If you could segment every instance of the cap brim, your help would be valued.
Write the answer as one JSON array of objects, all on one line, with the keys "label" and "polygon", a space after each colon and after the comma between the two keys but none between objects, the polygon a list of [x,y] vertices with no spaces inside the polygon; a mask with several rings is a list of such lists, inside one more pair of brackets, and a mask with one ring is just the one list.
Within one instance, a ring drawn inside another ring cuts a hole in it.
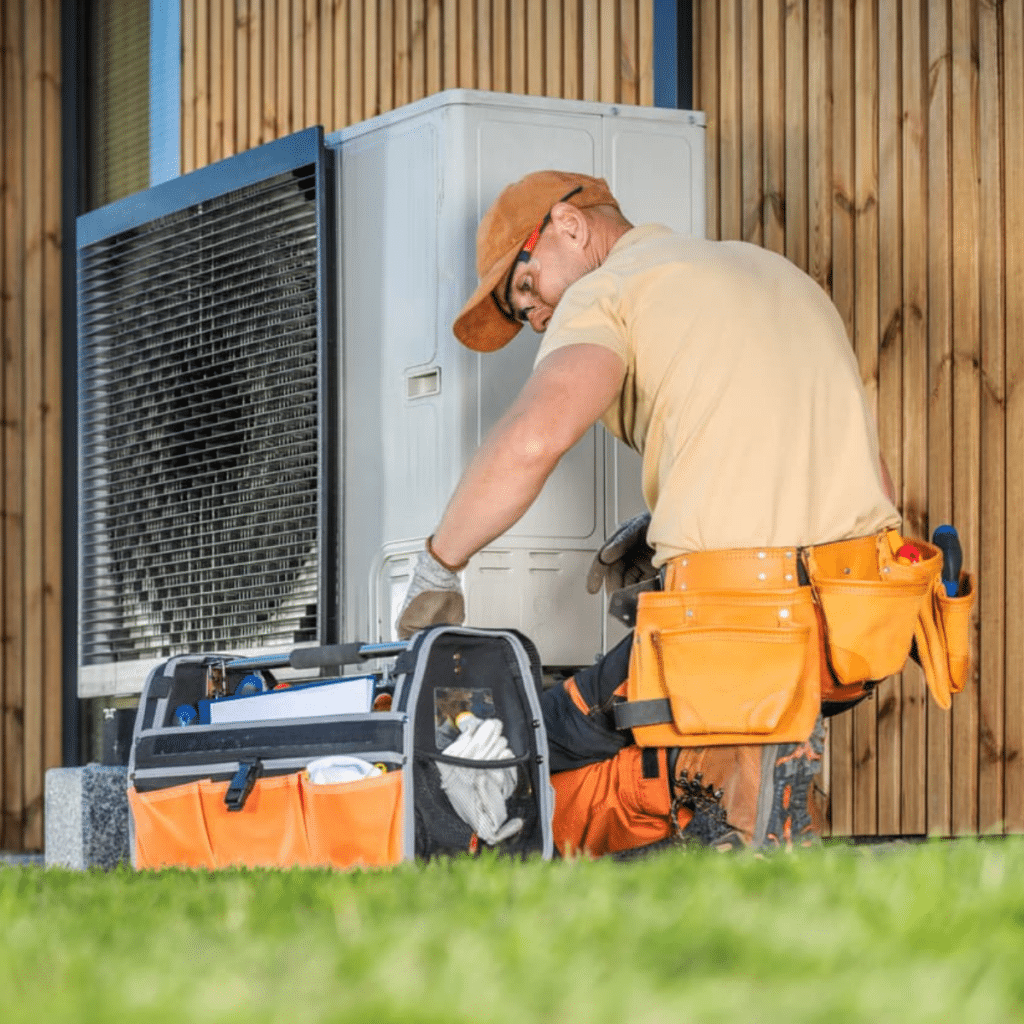
[{"label": "cap brim", "polygon": [[453,324],[453,332],[460,342],[472,350],[483,352],[497,351],[510,342],[521,331],[522,323],[508,319],[497,306],[491,292],[503,283],[520,251],[517,245],[511,249],[507,255],[498,261],[478,286]]}]

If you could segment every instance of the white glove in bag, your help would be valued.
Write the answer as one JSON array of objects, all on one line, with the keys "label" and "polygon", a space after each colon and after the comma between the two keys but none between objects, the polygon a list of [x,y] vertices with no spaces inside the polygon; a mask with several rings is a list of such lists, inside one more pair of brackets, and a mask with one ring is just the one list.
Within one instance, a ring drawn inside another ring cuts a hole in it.
[{"label": "white glove in bag", "polygon": [[[472,828],[483,841],[492,846],[518,833],[525,824],[521,818],[507,819],[506,801],[516,787],[516,769],[512,767],[496,769],[462,767],[438,762],[442,786],[454,809],[461,819]],[[514,755],[504,735],[501,720],[496,718],[480,719],[467,712],[458,716],[457,724],[462,734],[442,751],[449,756],[477,760],[510,760]]]}]

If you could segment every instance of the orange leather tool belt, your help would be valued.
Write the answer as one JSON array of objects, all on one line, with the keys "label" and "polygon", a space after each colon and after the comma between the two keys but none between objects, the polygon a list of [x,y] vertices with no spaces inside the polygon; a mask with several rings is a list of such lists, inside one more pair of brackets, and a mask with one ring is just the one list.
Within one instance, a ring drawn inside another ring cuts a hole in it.
[{"label": "orange leather tool belt", "polygon": [[664,590],[640,594],[624,703],[614,708],[617,726],[630,729],[640,746],[696,746],[803,741],[810,735],[824,699],[844,701],[858,698],[870,685],[902,669],[915,642],[930,690],[939,706],[949,707],[951,694],[963,688],[969,668],[969,617],[974,598],[973,578],[964,575],[959,597],[947,598],[941,579],[942,555],[938,548],[920,540],[912,542],[918,560],[910,565],[895,555],[908,542],[895,530],[806,549],[772,548],[700,552],[673,558],[665,567]]}]

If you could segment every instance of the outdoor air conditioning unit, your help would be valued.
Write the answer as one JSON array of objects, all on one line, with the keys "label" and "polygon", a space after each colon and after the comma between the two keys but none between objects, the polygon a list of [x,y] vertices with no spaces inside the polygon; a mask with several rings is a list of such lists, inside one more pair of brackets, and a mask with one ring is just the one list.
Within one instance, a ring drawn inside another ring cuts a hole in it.
[{"label": "outdoor air conditioning unit", "polygon": [[[693,236],[704,233],[704,126],[698,113],[462,91],[445,92],[326,137],[316,127],[226,160],[84,216],[78,222],[79,384],[79,694],[84,697],[138,692],[151,666],[175,654],[192,652],[279,653],[305,643],[389,640],[413,563],[478,443],[528,377],[539,339],[527,328],[501,352],[481,356],[458,345],[450,325],[475,285],[475,233],[480,217],[504,185],[535,169],[552,167],[604,176],[633,224],[656,220]],[[565,456],[533,507],[516,527],[474,558],[464,576],[469,624],[520,628],[536,642],[546,667],[570,669],[589,662],[623,632],[606,618],[604,595],[589,596],[582,585],[593,553],[617,522],[641,510],[639,459],[597,427]]]}]

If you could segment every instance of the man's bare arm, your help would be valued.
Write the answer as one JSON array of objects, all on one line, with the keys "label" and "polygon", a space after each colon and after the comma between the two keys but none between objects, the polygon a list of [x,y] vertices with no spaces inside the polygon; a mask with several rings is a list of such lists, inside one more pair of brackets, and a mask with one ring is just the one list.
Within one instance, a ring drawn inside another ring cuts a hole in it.
[{"label": "man's bare arm", "polygon": [[469,464],[432,538],[433,551],[448,565],[459,565],[515,524],[530,507],[563,454],[601,417],[619,393],[626,369],[619,355],[597,345],[574,345],[555,351],[538,365],[511,407],[493,428]]}]

